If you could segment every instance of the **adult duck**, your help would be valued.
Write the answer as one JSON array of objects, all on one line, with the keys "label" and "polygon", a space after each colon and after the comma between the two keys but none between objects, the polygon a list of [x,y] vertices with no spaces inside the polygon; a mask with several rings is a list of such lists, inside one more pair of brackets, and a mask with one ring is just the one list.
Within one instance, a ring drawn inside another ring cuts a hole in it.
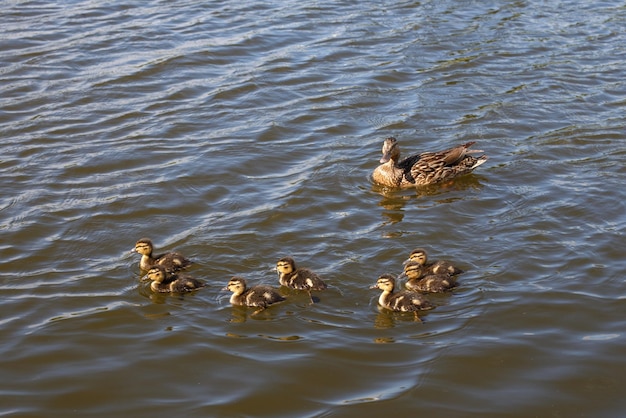
[{"label": "adult duck", "polygon": [[489,159],[485,154],[475,158],[468,154],[484,152],[480,150],[472,150],[468,149],[476,142],[470,142],[445,150],[434,152],[427,152],[400,159],[400,149],[396,138],[390,137],[384,140],[382,151],[383,156],[380,160],[381,164],[374,171],[372,177],[375,182],[381,185],[389,187],[401,187],[424,186],[451,179],[460,175],[469,173]]}]

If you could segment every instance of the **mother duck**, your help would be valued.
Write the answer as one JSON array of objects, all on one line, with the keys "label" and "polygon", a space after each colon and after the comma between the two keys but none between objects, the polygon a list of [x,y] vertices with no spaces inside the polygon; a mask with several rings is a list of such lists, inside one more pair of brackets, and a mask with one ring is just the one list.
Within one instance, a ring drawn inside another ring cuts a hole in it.
[{"label": "mother duck", "polygon": [[389,187],[401,187],[424,186],[451,179],[462,174],[469,173],[489,159],[485,154],[475,158],[468,154],[484,152],[483,151],[468,149],[476,142],[470,142],[445,150],[434,152],[426,152],[408,157],[400,161],[400,149],[396,138],[390,137],[384,140],[382,151],[383,156],[380,160],[381,164],[374,171],[372,177],[375,182],[381,185]]}]

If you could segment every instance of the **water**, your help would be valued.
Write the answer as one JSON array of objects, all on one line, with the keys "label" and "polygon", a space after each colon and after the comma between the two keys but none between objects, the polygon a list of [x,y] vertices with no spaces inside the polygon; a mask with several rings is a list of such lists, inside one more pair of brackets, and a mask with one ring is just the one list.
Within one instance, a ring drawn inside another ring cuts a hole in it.
[{"label": "water", "polygon": [[[355,2],[128,2],[123,3],[6,1],[2,3],[0,79],[0,226],[1,352],[0,416],[198,416],[347,417],[401,414],[446,416],[575,417],[622,416],[624,409],[624,315],[625,138],[626,8],[621,2]],[[418,190],[390,191],[372,184],[369,177],[379,158],[383,137],[396,135],[405,153],[437,150],[474,139],[491,158],[473,174],[440,186]],[[379,311],[371,285],[381,272],[397,273],[410,250],[426,246],[432,257],[452,260],[466,270],[455,293],[430,298],[438,306],[416,322],[409,316]],[[252,283],[278,284],[272,265],[285,254],[320,273],[331,287],[311,306],[306,295],[285,291],[290,300],[253,317],[248,309],[231,307],[222,288],[232,275],[244,275]],[[176,249],[197,262],[190,272],[210,286],[185,297],[153,294],[139,278],[138,257],[129,253],[136,239],[150,236],[159,249]]]}]

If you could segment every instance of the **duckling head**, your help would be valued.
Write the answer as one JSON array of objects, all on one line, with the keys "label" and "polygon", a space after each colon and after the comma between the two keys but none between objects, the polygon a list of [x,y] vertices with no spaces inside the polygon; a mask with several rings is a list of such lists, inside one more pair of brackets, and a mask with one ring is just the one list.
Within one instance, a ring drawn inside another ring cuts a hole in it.
[{"label": "duckling head", "polygon": [[416,261],[409,261],[404,268],[404,275],[410,280],[414,279],[418,279],[422,277],[424,272],[423,270],[423,266],[420,262]]},{"label": "duckling head", "polygon": [[232,292],[237,295],[241,294],[246,290],[247,286],[246,280],[241,277],[235,276],[231,278],[226,287],[225,287],[221,290],[228,290]]},{"label": "duckling head", "polygon": [[389,274],[382,274],[377,280],[376,284],[372,285],[369,289],[375,289],[377,288],[381,290],[389,292],[393,291],[393,290],[395,286],[395,279],[393,275]]},{"label": "duckling head", "polygon": [[400,156],[400,149],[396,138],[392,137],[389,137],[384,140],[382,148],[382,156],[379,163],[386,163],[391,160],[394,161],[398,161]]},{"label": "duckling head", "polygon": [[149,279],[154,282],[158,283],[162,283],[165,279],[167,275],[167,271],[166,270],[163,266],[159,265],[155,265],[148,270],[147,275],[148,279]]},{"label": "duckling head", "polygon": [[142,255],[146,255],[149,256],[152,254],[153,250],[153,244],[151,240],[147,238],[141,238],[141,239],[137,241],[134,248],[131,252],[136,252]]},{"label": "duckling head", "polygon": [[279,260],[278,261],[276,265],[276,270],[280,276],[284,274],[290,274],[296,270],[296,267],[294,259],[290,257],[284,257]]},{"label": "duckling head", "polygon": [[422,265],[422,266],[426,264],[427,262],[427,253],[425,249],[421,248],[416,248],[410,253],[409,258],[404,262],[407,263],[412,262],[416,262]]}]

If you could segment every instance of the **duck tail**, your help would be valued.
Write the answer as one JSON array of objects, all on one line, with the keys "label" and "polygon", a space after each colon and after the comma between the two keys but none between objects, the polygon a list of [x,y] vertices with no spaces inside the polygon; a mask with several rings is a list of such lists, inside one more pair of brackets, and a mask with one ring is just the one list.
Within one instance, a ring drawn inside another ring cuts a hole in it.
[{"label": "duck tail", "polygon": [[477,157],[475,162],[472,166],[471,169],[474,169],[479,166],[486,162],[488,160],[488,156],[487,155],[483,155],[479,157]]}]

